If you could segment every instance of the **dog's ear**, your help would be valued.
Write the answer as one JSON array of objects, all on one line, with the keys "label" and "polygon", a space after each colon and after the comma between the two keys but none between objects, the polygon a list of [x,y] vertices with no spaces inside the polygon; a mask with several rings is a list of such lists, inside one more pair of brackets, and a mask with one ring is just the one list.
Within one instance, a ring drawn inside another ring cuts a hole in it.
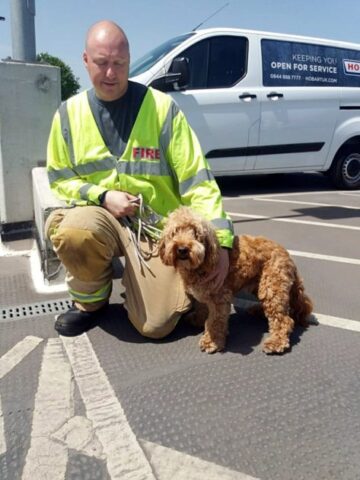
[{"label": "dog's ear", "polygon": [[158,245],[158,249],[160,258],[165,264],[164,256],[165,258],[165,243],[163,238],[161,238]]},{"label": "dog's ear", "polygon": [[173,263],[172,256],[167,253],[166,248],[164,237],[162,237],[159,242],[158,246],[158,250],[160,258],[164,265],[169,266],[173,266]]},{"label": "dog's ear", "polygon": [[204,238],[203,243],[205,247],[206,256],[206,260],[208,264],[212,264],[216,262],[217,261],[218,249],[218,243],[215,231],[211,227],[209,228],[206,226],[204,229]]}]

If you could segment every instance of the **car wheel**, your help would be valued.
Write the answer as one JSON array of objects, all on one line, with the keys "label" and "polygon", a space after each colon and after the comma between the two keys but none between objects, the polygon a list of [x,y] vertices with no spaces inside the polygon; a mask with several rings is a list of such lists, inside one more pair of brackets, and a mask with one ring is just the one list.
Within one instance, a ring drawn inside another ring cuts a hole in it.
[{"label": "car wheel", "polygon": [[334,184],[337,188],[348,189],[360,189],[360,153],[351,151],[347,151],[339,155],[339,157],[334,160],[334,164],[330,171],[331,177]]}]

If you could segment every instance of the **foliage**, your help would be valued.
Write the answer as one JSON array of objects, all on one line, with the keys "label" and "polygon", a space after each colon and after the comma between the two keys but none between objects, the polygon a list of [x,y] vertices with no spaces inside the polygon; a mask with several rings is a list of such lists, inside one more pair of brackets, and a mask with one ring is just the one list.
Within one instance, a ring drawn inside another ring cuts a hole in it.
[{"label": "foliage", "polygon": [[37,56],[37,60],[38,62],[50,64],[50,65],[59,67],[61,71],[61,97],[63,101],[67,99],[78,92],[80,88],[79,79],[73,75],[72,69],[61,60],[57,57],[51,55],[47,53],[39,53]]}]

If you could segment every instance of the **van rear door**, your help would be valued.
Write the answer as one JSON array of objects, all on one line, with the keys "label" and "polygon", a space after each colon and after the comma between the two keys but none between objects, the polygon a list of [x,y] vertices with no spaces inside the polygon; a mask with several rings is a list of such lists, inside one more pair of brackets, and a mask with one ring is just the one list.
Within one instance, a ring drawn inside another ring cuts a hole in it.
[{"label": "van rear door", "polygon": [[268,172],[317,169],[325,164],[339,111],[338,64],[336,48],[282,40],[261,39],[261,45],[263,76],[263,88],[261,96],[261,114],[259,146],[253,169]]}]

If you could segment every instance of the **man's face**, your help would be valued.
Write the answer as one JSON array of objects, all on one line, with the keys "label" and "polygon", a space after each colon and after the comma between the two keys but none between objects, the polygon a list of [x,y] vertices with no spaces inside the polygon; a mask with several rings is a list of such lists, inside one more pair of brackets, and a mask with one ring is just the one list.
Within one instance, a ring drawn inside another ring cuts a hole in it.
[{"label": "man's face", "polygon": [[113,101],[123,96],[127,92],[130,57],[127,43],[118,37],[111,39],[94,38],[89,44],[83,55],[83,59],[98,98],[105,101]]}]

